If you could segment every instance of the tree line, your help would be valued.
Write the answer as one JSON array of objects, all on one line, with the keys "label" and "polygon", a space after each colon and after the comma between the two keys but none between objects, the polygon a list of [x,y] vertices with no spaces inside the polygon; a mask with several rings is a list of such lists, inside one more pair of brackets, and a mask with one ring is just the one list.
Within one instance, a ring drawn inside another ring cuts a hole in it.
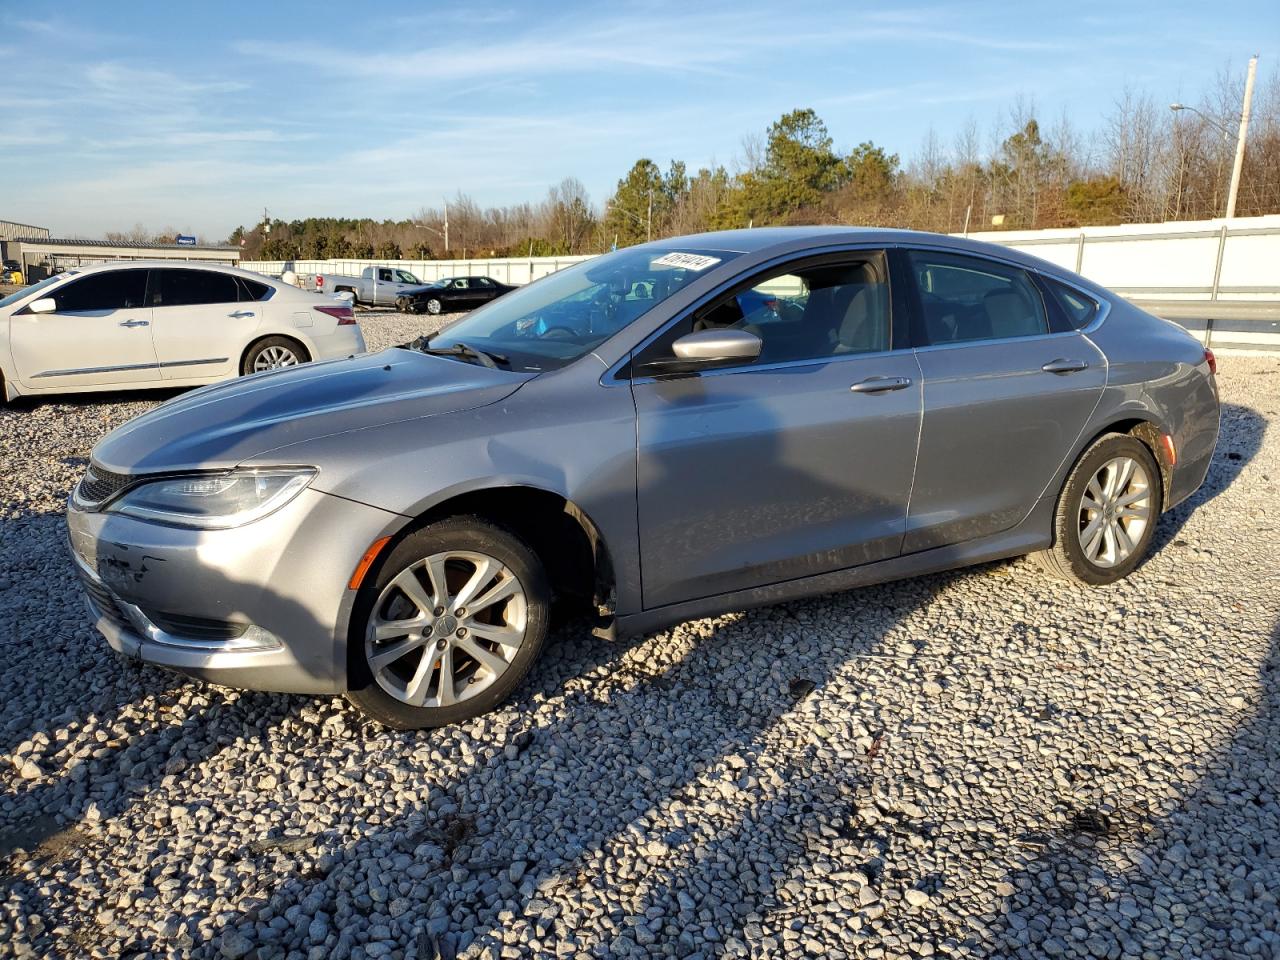
[{"label": "tree line", "polygon": [[[1084,136],[1065,115],[1043,125],[1033,102],[1018,98],[986,132],[971,120],[948,145],[931,132],[908,163],[869,140],[842,151],[815,110],[804,108],[786,113],[761,133],[746,137],[736,163],[690,170],[682,160],[638,159],[599,208],[580,181],[569,177],[550,189],[542,202],[483,208],[463,192],[441,207],[424,207],[404,220],[318,218],[288,221],[266,217],[252,228],[237,228],[228,241],[243,247],[245,259],[405,258],[420,259],[579,254],[705,230],[799,223],[891,226],[945,232],[999,228],[1023,229],[1212,218],[1223,214],[1231,173],[1242,84],[1224,70],[1194,110],[1173,111],[1147,93],[1124,91],[1098,130]],[[1236,213],[1239,217],[1280,212],[1280,74],[1256,89]]]}]

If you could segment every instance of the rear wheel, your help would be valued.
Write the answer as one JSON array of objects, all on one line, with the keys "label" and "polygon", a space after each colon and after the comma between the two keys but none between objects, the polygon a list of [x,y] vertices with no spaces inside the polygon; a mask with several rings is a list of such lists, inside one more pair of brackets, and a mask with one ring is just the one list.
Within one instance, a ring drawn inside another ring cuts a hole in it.
[{"label": "rear wheel", "polygon": [[264,338],[251,346],[243,359],[241,372],[243,375],[297,365],[310,361],[310,356],[306,349],[297,341],[281,336],[273,336]]},{"label": "rear wheel", "polygon": [[1142,562],[1150,546],[1162,507],[1162,481],[1159,468],[1147,445],[1130,435],[1110,434],[1099,439],[1081,456],[1065,483],[1055,512],[1054,547],[1035,556],[1048,572],[1083,585],[1106,585],[1125,577]]},{"label": "rear wheel", "polygon": [[353,633],[348,698],[373,720],[398,729],[437,727],[484,714],[505,700],[520,683],[539,654],[548,629],[550,594],[544,569],[534,552],[510,531],[477,517],[459,517],[433,524],[409,536],[392,551],[371,584],[363,590],[356,612],[361,631]]}]

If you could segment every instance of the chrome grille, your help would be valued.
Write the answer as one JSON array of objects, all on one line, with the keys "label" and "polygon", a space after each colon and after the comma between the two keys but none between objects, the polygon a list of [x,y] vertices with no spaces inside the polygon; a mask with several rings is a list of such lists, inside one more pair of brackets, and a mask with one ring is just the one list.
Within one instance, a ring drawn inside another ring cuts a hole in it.
[{"label": "chrome grille", "polygon": [[112,472],[92,463],[81,480],[77,493],[80,500],[86,503],[93,504],[101,503],[136,481],[138,477]]}]

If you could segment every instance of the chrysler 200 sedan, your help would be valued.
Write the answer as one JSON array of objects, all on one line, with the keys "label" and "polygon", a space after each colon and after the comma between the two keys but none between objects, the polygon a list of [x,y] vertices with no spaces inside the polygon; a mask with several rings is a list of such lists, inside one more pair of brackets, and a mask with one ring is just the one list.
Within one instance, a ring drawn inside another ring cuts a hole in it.
[{"label": "chrysler 200 sedan", "polygon": [[1204,480],[1219,432],[1214,359],[1193,337],[1069,271],[1010,250],[926,233],[835,228],[783,228],[717,233],[654,242],[586,261],[512,292],[428,338],[380,353],[264,373],[172,399],[100,441],[67,510],[71,544],[97,626],[117,651],[216,683],[268,690],[346,695],[374,719],[402,729],[447,724],[491,709],[512,692],[540,653],[554,602],[587,610],[601,633],[644,632],[694,617],[1035,552],[1050,572],[1082,585],[1106,585],[1132,572],[1147,552],[1160,514],[1189,496]]}]

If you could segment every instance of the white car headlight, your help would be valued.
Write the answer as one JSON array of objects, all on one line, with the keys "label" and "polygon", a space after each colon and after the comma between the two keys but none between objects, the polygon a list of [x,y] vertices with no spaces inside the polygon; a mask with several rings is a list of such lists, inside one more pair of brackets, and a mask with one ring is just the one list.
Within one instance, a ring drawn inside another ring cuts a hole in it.
[{"label": "white car headlight", "polygon": [[178,476],[146,482],[129,491],[108,505],[106,511],[164,524],[202,529],[225,529],[244,525],[272,513],[294,498],[310,483],[316,472],[314,468],[270,468],[237,470],[222,474]]}]

